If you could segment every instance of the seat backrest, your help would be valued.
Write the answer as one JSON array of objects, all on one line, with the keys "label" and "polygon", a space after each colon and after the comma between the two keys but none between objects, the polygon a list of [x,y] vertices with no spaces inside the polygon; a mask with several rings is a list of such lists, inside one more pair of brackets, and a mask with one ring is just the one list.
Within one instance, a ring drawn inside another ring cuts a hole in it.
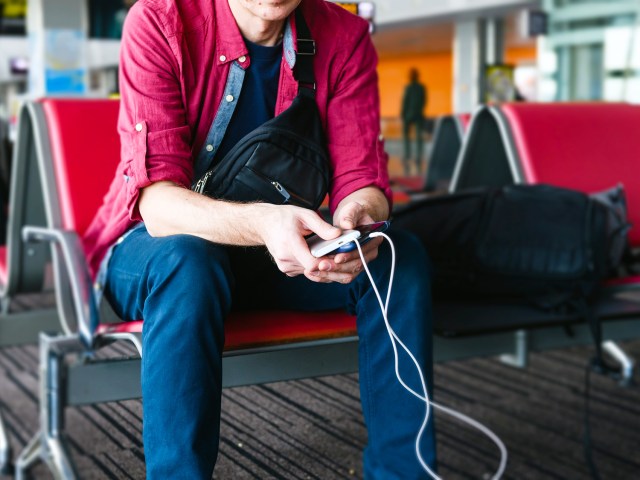
[{"label": "seat backrest", "polygon": [[46,209],[43,196],[42,175],[38,158],[49,150],[44,127],[40,121],[39,109],[34,102],[26,102],[21,108],[18,120],[16,139],[13,150],[11,166],[6,244],[6,248],[0,262],[4,273],[0,291],[3,298],[9,299],[20,293],[40,292],[52,288],[52,280],[47,267],[50,263],[50,248],[43,244],[23,245],[22,236],[22,228],[26,225],[47,226]]},{"label": "seat backrest", "polygon": [[495,107],[482,107],[473,116],[468,135],[463,145],[451,188],[454,191],[483,186],[501,186],[512,183],[545,183],[590,193],[608,189],[620,183],[624,185],[628,200],[628,215],[633,226],[628,236],[633,246],[640,246],[640,176],[637,172],[640,165],[640,137],[636,132],[640,122],[640,107],[626,104],[588,103],[513,103]]},{"label": "seat backrest", "polygon": [[455,166],[465,132],[465,124],[461,116],[457,115],[448,115],[437,118],[429,158],[429,163],[424,188],[424,190],[430,192],[434,191],[447,190],[454,171]]},{"label": "seat backrest", "polygon": [[508,155],[510,139],[504,137],[500,128],[498,115],[495,109],[487,107],[482,107],[475,111],[470,120],[456,164],[450,185],[450,191],[454,192],[477,187],[498,187],[520,181],[518,177],[513,171],[511,162]]},{"label": "seat backrest", "polygon": [[51,150],[51,158],[55,176],[59,212],[54,212],[54,217],[59,213],[59,219],[53,219],[54,226],[73,230],[82,235],[93,219],[113,178],[116,167],[120,159],[120,142],[117,130],[117,121],[119,106],[118,100],[102,99],[48,99],[40,101],[46,122]]}]

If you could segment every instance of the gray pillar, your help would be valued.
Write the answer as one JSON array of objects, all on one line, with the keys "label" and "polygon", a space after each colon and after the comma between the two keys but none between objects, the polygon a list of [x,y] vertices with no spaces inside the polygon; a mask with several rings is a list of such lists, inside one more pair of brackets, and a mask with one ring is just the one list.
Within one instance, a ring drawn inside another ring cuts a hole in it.
[{"label": "gray pillar", "polygon": [[88,90],[87,59],[88,9],[87,0],[28,0],[27,19],[27,31],[29,39],[30,58],[29,81],[29,93],[31,97],[54,96],[85,95]]},{"label": "gray pillar", "polygon": [[484,60],[487,65],[500,64],[504,62],[504,20],[501,18],[489,18],[484,20]]},{"label": "gray pillar", "polygon": [[453,97],[454,112],[459,113],[472,112],[480,102],[480,91],[481,47],[481,29],[478,20],[474,19],[456,21],[455,28],[453,54],[454,81],[453,90]]}]

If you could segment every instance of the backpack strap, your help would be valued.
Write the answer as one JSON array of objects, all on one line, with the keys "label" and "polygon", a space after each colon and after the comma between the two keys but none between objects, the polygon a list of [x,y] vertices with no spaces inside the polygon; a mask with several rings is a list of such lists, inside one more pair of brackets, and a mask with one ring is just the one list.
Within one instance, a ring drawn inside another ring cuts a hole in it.
[{"label": "backpack strap", "polygon": [[296,57],[296,61],[293,72],[295,78],[298,82],[298,94],[310,95],[313,98],[315,98],[316,85],[313,67],[313,59],[316,53],[316,46],[299,6],[295,11],[296,18],[297,46]]}]

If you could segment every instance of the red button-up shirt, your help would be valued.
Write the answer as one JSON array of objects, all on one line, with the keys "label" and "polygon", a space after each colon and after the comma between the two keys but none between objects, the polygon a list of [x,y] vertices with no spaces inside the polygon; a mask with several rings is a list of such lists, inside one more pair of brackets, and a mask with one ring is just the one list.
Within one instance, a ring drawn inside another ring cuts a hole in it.
[{"label": "red button-up shirt", "polygon": [[[139,191],[156,181],[170,181],[188,188],[192,183],[194,161],[203,145],[221,101],[231,63],[237,60],[246,69],[250,64],[247,48],[226,0],[139,0],[128,13],[122,39],[120,69],[121,104],[118,126],[122,146],[120,164],[104,203],[84,237],[84,245],[94,275],[107,250],[121,235],[142,219],[138,210]],[[377,186],[390,198],[386,156],[380,134],[379,104],[376,67],[377,57],[369,35],[367,22],[324,0],[302,0],[303,13],[317,47],[314,63],[317,91],[316,99],[326,135],[333,172],[333,179],[329,194],[332,213],[343,198],[356,190],[369,186]],[[276,115],[288,107],[297,93],[297,85],[290,64],[283,57],[276,106]],[[292,28],[295,39],[295,21],[292,17]]]}]

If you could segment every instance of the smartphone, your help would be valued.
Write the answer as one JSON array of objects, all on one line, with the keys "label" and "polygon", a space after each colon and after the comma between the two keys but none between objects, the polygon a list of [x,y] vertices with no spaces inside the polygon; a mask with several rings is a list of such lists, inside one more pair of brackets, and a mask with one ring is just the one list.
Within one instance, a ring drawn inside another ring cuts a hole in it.
[{"label": "smartphone", "polygon": [[354,240],[357,239],[362,246],[371,239],[370,234],[374,232],[383,232],[389,227],[390,221],[383,221],[365,225],[359,226],[352,230],[345,230],[340,236],[335,239],[329,240],[324,240],[316,235],[313,235],[307,239],[308,244],[312,255],[317,258],[329,254],[333,254],[349,252],[357,248]]}]

